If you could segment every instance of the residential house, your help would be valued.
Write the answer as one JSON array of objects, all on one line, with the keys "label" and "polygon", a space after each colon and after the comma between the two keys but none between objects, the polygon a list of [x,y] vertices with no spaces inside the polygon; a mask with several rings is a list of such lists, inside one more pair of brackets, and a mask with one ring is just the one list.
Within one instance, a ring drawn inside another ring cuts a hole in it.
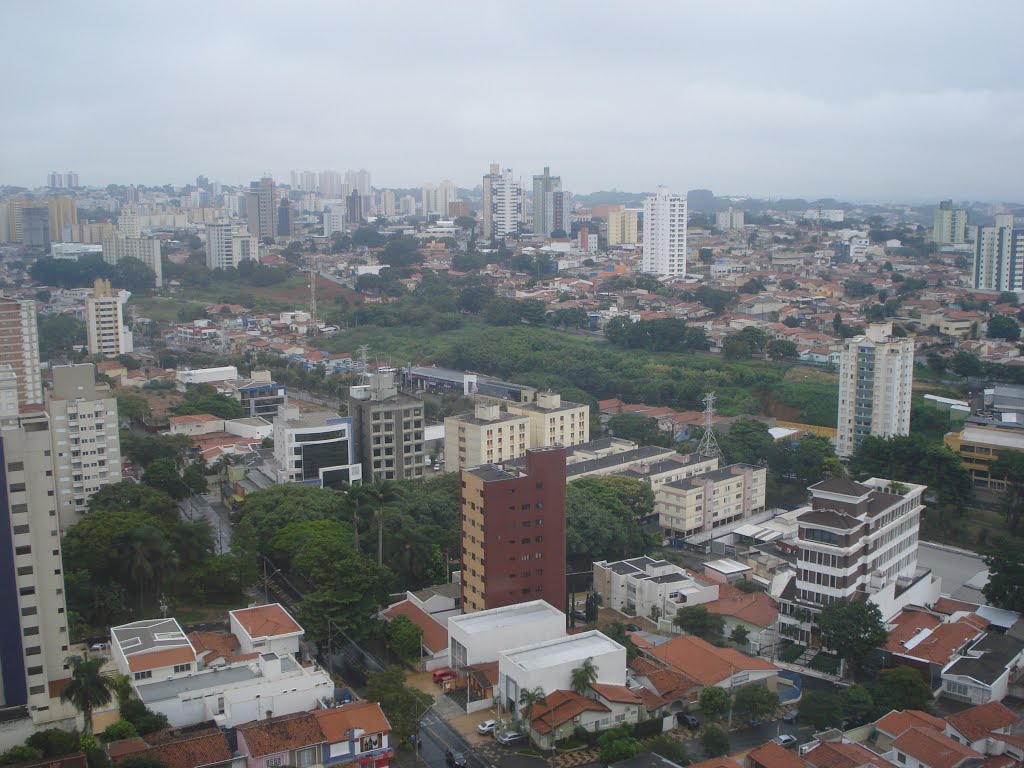
[{"label": "residential house", "polygon": [[673,617],[679,607],[709,603],[719,598],[719,586],[702,580],[690,571],[663,560],[655,560],[646,556],[613,562],[601,561],[593,563],[594,578],[594,589],[601,597],[604,605],[622,613],[647,617]]},{"label": "residential house", "polygon": [[1020,719],[1017,714],[1000,702],[993,701],[951,714],[946,719],[945,734],[952,739],[968,746],[978,752],[989,754],[1010,753],[1020,762],[1024,749],[1024,739],[1011,733],[1011,729],[1019,723]]},{"label": "residential house", "polygon": [[137,737],[111,742],[104,748],[112,763],[116,765],[130,759],[151,760],[168,768],[244,768],[245,759],[233,757],[226,733],[215,727],[207,726],[197,729],[187,729],[181,732],[171,731],[160,731],[141,737]]},{"label": "residential house", "polygon": [[976,704],[981,704],[993,701],[1000,701],[1007,696],[1010,686],[1024,679],[1024,642],[1009,634],[989,632],[969,645],[942,670],[942,684],[940,693],[951,698]]}]

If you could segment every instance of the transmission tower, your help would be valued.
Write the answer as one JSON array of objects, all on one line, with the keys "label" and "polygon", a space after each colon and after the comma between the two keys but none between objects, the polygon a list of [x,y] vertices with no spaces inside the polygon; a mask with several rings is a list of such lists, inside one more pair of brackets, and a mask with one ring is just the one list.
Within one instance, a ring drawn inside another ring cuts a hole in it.
[{"label": "transmission tower", "polygon": [[361,345],[358,349],[358,358],[359,362],[358,367],[360,371],[360,384],[368,384],[370,380],[369,367],[369,355],[370,347],[367,345]]},{"label": "transmission tower", "polygon": [[705,405],[704,416],[704,432],[698,445],[697,452],[700,456],[707,458],[722,458],[722,453],[714,433],[713,426],[715,396],[714,392],[708,392],[702,401]]}]

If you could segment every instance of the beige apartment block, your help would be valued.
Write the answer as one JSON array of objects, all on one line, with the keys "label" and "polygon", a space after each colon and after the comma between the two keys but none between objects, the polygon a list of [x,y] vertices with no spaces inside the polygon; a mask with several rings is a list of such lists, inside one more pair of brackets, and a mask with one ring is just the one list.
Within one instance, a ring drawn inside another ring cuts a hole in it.
[{"label": "beige apartment block", "polygon": [[530,446],[530,420],[528,416],[510,413],[502,410],[498,404],[478,403],[473,414],[445,418],[445,444],[444,448],[445,466],[448,472],[484,464],[496,464],[523,457]]},{"label": "beige apartment block", "polygon": [[528,417],[530,422],[530,448],[540,448],[558,446],[567,447],[589,442],[590,438],[590,412],[589,405],[562,401],[559,394],[551,391],[537,392],[535,403],[509,403],[506,408],[510,414]]}]

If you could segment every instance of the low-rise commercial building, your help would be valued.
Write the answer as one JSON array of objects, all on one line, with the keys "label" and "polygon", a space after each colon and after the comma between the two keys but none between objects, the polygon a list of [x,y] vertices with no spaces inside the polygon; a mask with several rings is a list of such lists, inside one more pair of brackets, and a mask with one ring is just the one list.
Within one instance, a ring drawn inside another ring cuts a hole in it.
[{"label": "low-rise commercial building", "polygon": [[284,483],[298,483],[338,489],[362,481],[362,467],[355,459],[352,419],[329,411],[301,413],[295,406],[283,406],[273,424],[274,456],[278,471],[278,481]]},{"label": "low-rise commercial building", "polygon": [[1005,478],[992,475],[990,465],[999,458],[1000,452],[1013,451],[1024,451],[1024,419],[1019,420],[1016,413],[1004,414],[1003,419],[988,419],[981,417],[971,417],[967,418],[960,432],[951,432],[946,435],[944,441],[946,447],[958,454],[964,467],[970,472],[975,487],[994,492],[1001,492],[1005,490]]}]

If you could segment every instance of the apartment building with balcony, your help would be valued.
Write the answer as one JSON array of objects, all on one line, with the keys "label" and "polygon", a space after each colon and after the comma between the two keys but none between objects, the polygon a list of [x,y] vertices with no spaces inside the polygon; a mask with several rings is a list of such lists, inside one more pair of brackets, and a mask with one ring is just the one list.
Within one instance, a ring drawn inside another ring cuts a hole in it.
[{"label": "apartment building with balcony", "polygon": [[764,467],[745,464],[733,464],[655,486],[655,512],[666,540],[682,540],[740,521],[765,510],[767,472]]}]

